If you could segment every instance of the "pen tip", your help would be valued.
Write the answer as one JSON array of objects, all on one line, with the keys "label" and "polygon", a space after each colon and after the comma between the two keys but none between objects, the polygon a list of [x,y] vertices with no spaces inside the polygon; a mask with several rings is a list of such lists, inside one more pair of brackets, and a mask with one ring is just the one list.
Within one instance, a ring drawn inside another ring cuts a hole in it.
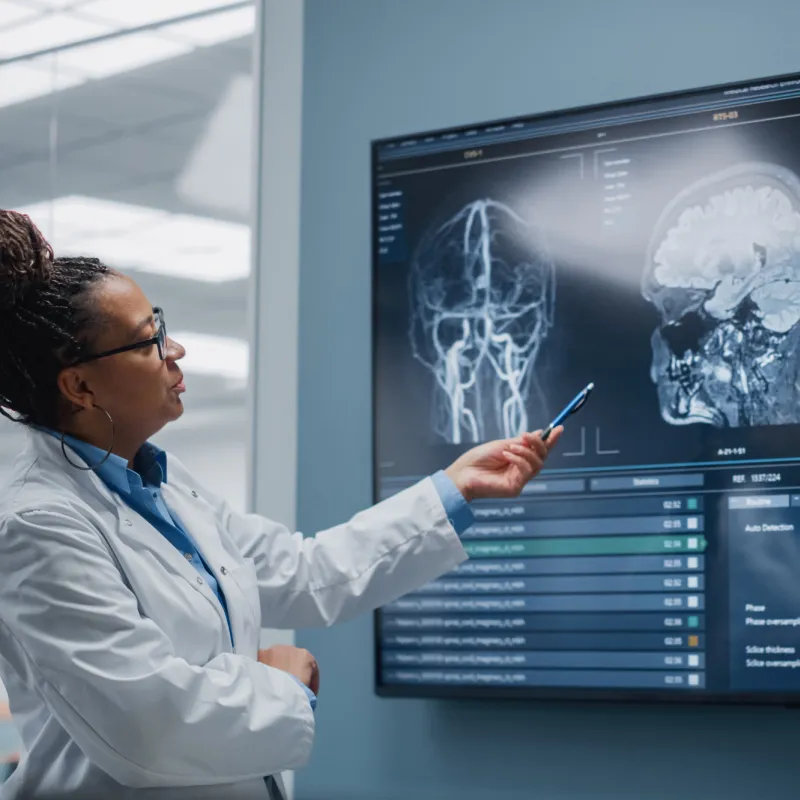
[{"label": "pen tip", "polygon": [[593,390],[594,386],[594,382],[590,382],[586,388],[587,388],[587,391],[589,391]]}]

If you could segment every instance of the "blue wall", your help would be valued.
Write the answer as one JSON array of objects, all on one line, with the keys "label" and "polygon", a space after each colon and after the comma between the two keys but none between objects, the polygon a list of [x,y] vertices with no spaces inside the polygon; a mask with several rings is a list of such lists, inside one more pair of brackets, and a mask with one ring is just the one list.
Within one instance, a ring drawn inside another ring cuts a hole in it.
[{"label": "blue wall", "polygon": [[[794,0],[350,0],[306,0],[301,281],[299,523],[307,533],[339,522],[370,502],[370,338],[369,143],[372,138],[800,70],[800,2]],[[491,799],[580,800],[705,800],[800,796],[796,758],[789,755],[800,732],[800,712],[764,709],[540,706],[529,704],[378,700],[372,694],[372,619],[362,618],[327,631],[300,632],[298,640],[319,658],[322,678],[317,744],[311,765],[297,776],[297,800]]]}]

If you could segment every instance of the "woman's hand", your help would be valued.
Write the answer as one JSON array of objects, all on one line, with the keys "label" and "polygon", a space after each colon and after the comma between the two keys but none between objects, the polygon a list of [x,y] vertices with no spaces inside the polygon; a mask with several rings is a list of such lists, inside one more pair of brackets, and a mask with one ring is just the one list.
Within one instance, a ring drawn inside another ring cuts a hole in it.
[{"label": "woman's hand", "polygon": [[526,484],[539,473],[549,452],[556,444],[564,428],[560,426],[549,435],[546,444],[541,438],[541,431],[526,433],[513,439],[498,440],[479,445],[461,456],[445,471],[468,502],[478,499],[491,498],[506,498],[518,496]]},{"label": "woman's hand", "polygon": [[288,672],[308,687],[317,696],[319,692],[319,670],[316,660],[307,650],[288,645],[275,645],[271,648],[258,650],[258,661],[266,665]]}]

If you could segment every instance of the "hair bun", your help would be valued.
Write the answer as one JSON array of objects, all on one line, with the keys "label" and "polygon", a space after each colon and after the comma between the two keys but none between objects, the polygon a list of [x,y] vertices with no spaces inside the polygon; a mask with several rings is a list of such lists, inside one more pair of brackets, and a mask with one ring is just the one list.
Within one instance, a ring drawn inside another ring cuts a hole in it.
[{"label": "hair bun", "polygon": [[54,256],[53,249],[33,222],[27,215],[14,211],[0,210],[0,307],[10,308],[21,300],[30,289],[47,284],[52,274]]}]

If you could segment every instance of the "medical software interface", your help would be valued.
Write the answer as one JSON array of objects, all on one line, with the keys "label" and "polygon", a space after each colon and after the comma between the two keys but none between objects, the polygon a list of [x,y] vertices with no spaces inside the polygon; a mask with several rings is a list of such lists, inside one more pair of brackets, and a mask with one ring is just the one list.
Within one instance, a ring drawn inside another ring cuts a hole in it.
[{"label": "medical software interface", "polygon": [[384,607],[377,617],[378,686],[399,691],[517,687],[531,693],[650,693],[775,697],[800,693],[800,152],[800,79],[783,79],[376,143],[373,156],[375,412],[376,499],[396,494],[480,442],[544,427],[590,380],[597,385],[586,407],[570,419],[558,447],[519,499],[475,502],[475,523],[462,537],[470,559],[451,573]]}]

